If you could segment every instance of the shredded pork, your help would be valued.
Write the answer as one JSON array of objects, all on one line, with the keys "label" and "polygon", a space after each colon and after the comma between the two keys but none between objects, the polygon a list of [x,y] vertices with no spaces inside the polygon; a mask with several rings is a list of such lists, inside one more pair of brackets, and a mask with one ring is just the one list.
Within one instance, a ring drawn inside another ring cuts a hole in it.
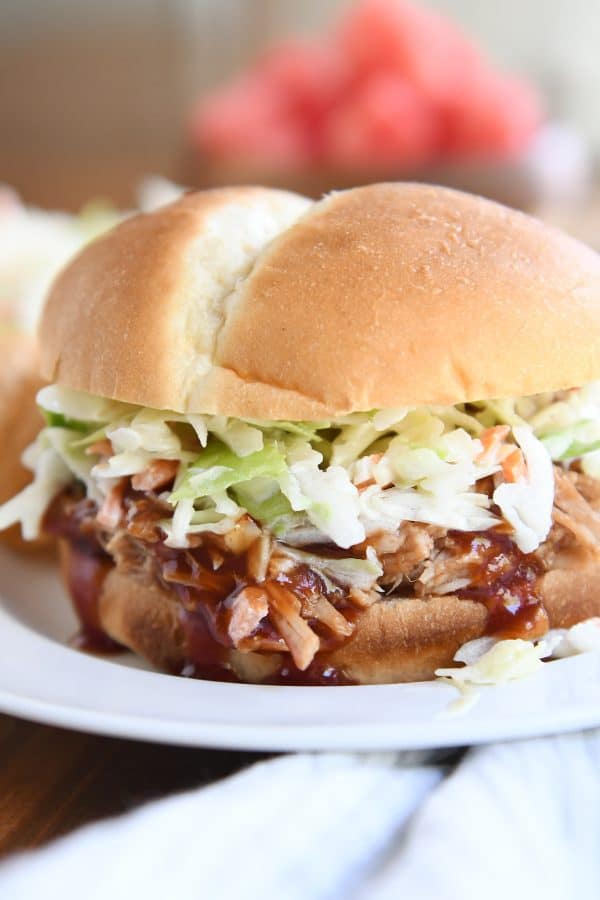
[{"label": "shredded pork", "polygon": [[320,646],[320,642],[318,637],[301,614],[301,602],[292,591],[280,585],[276,582],[271,582],[267,587],[269,598],[270,614],[277,629],[287,645],[296,666],[302,671],[309,667]]},{"label": "shredded pork", "polygon": [[264,589],[251,586],[247,586],[234,596],[231,603],[231,616],[228,628],[228,632],[234,646],[238,646],[242,640],[251,636],[261,622],[269,614],[269,597]]},{"label": "shredded pork", "polygon": [[155,460],[144,470],[131,478],[131,485],[134,490],[144,492],[149,491],[153,491],[164,488],[172,482],[176,475],[179,465],[177,460],[160,460]]},{"label": "shredded pork", "polygon": [[594,510],[600,513],[600,480],[578,471],[574,470],[565,471],[557,468],[556,471],[561,474],[566,474],[568,478],[572,481],[577,490]]},{"label": "shredded pork", "polygon": [[427,562],[435,552],[436,541],[444,537],[447,531],[439,527],[404,521],[396,533],[380,533],[371,537],[368,542],[376,551],[384,571],[381,584],[393,590],[405,580],[412,583],[417,580]]},{"label": "shredded pork", "polygon": [[110,490],[107,494],[102,505],[99,509],[96,518],[98,523],[106,529],[113,530],[118,527],[124,514],[123,501],[125,490],[127,486],[127,479],[121,478]]},{"label": "shredded pork", "polygon": [[600,555],[600,513],[595,511],[578,487],[585,486],[584,475],[577,478],[570,477],[569,473],[555,466],[555,500],[553,514],[553,518],[556,523],[571,534],[581,549],[593,555]]},{"label": "shredded pork", "polygon": [[[368,547],[375,551],[384,574],[366,590],[336,583],[287,555],[275,539],[246,514],[227,535],[194,535],[189,550],[173,551],[165,563],[160,522],[171,510],[155,493],[175,478],[176,464],[167,460],[155,462],[139,475],[117,482],[98,510],[93,503],[66,491],[59,500],[58,518],[63,518],[62,533],[71,539],[82,533],[98,541],[112,557],[119,572],[147,574],[182,589],[192,589],[200,599],[212,591],[226,611],[226,639],[232,647],[243,650],[288,650],[297,668],[306,670],[318,650],[346,640],[353,634],[356,613],[391,596],[427,596],[453,593],[469,587],[478,566],[483,565],[486,539],[461,541],[443,528],[405,521],[395,533],[376,533],[351,551],[364,559]],[[546,569],[557,565],[571,553],[600,556],[600,482],[578,472],[555,466],[554,524],[548,538],[533,555]],[[325,556],[333,549],[324,545],[317,551]]]}]

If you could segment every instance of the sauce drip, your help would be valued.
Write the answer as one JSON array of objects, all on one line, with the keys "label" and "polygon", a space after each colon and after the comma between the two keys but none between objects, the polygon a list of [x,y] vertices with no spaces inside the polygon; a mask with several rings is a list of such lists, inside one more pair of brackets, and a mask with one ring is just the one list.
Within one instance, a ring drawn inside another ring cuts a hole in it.
[{"label": "sauce drip", "polygon": [[[99,654],[109,654],[125,651],[123,647],[108,636],[103,629],[100,621],[99,602],[105,578],[114,565],[112,558],[104,551],[91,528],[85,526],[89,522],[90,510],[94,505],[74,494],[61,495],[51,504],[44,518],[43,529],[46,533],[65,539],[61,560],[64,576],[74,608],[81,625],[80,629],[71,640],[72,645],[84,651]],[[65,495],[68,504],[69,514],[65,513]]]},{"label": "sauce drip", "polygon": [[503,638],[521,637],[526,638],[544,634],[548,627],[548,618],[538,591],[538,581],[544,570],[542,563],[535,555],[522,553],[510,537],[500,532],[468,533],[454,531],[449,533],[449,538],[462,553],[471,553],[474,559],[470,571],[471,585],[456,591],[457,596],[481,603],[489,610],[485,633]]},{"label": "sauce drip", "polygon": [[284,662],[273,675],[265,679],[264,683],[278,685],[301,686],[333,686],[350,685],[358,683],[347,677],[343,671],[327,663],[316,659],[303,671],[298,670],[295,666],[288,661]]},{"label": "sauce drip", "polygon": [[81,543],[70,542],[63,556],[67,585],[81,625],[80,631],[72,638],[72,645],[88,652],[103,654],[119,652],[125,649],[109,637],[101,627],[99,612],[99,601],[104,580],[114,564],[106,555],[100,556]]}]

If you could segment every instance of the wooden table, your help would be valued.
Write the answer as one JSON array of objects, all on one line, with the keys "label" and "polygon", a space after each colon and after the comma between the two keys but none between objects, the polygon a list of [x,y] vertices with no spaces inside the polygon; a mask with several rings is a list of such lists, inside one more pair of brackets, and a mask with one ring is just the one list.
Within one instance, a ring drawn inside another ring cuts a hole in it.
[{"label": "wooden table", "polygon": [[223,777],[261,758],[259,754],[174,747],[102,737],[35,724],[0,714],[0,857],[19,850],[36,847],[83,824],[129,810],[142,802],[174,792],[202,785]]}]

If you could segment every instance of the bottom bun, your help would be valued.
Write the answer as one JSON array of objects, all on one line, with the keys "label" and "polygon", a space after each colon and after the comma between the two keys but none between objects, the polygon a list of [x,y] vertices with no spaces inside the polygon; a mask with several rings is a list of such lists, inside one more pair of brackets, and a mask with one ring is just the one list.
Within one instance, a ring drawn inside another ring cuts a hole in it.
[{"label": "bottom bun", "polygon": [[[462,644],[485,634],[486,610],[480,603],[452,596],[437,596],[423,599],[393,599],[376,602],[360,616],[353,639],[335,651],[317,654],[316,660],[323,666],[332,666],[353,682],[369,684],[374,683],[411,682],[432,679],[437,668],[451,665],[455,653]],[[158,668],[168,671],[181,671],[185,663],[185,636],[179,621],[179,607],[174,595],[143,574],[123,574],[115,569],[107,576],[100,601],[100,620],[105,631],[115,640],[131,649]],[[552,570],[542,577],[541,588],[551,627],[568,627],[580,621],[600,614],[600,563],[582,565],[580,558],[572,566]],[[243,682],[262,682],[275,674],[283,660],[284,654],[245,653],[232,650],[226,652],[225,662]]]}]

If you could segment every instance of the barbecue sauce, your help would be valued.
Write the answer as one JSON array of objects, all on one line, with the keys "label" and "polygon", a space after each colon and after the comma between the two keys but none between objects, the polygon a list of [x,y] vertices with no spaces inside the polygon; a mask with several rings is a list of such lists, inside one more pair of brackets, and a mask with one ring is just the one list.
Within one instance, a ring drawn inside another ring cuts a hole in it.
[{"label": "barbecue sauce", "polygon": [[67,585],[77,614],[81,624],[80,630],[72,639],[73,646],[91,653],[105,654],[123,651],[123,647],[111,639],[102,629],[99,614],[99,602],[104,581],[113,564],[110,558],[97,554],[87,546],[70,542],[63,557]]},{"label": "barbecue sauce", "polygon": [[347,677],[343,670],[333,666],[329,663],[323,662],[317,658],[310,664],[306,670],[301,671],[289,660],[281,664],[278,670],[271,676],[266,678],[263,683],[277,685],[300,686],[332,686],[351,685],[357,683]]},{"label": "barbecue sauce", "polygon": [[108,654],[125,651],[123,647],[108,636],[103,629],[100,621],[99,602],[105,578],[114,565],[112,559],[102,548],[92,530],[85,527],[90,511],[88,501],[82,500],[76,494],[67,500],[69,514],[65,512],[64,494],[56,499],[47,510],[43,523],[43,529],[46,533],[66,539],[66,544],[62,547],[61,562],[64,576],[74,608],[80,623],[80,628],[71,641],[72,645],[89,653]]},{"label": "barbecue sauce", "polygon": [[456,590],[456,596],[482,603],[488,610],[486,633],[499,638],[529,638],[544,634],[548,627],[548,618],[537,587],[544,568],[540,560],[533,554],[524,554],[508,535],[495,530],[481,533],[449,532],[448,538],[464,553],[471,551],[474,559],[470,574],[471,582],[468,587]]},{"label": "barbecue sauce", "polygon": [[[185,637],[186,661],[179,674],[189,677],[225,681],[239,681],[235,673],[228,668],[228,651],[234,646],[228,632],[232,602],[240,591],[252,584],[247,575],[246,554],[226,554],[215,571],[209,541],[206,545],[188,550],[169,549],[162,543],[153,548],[158,566],[157,574],[162,582],[177,594],[180,606],[179,621]],[[304,672],[297,668],[269,619],[265,616],[251,636],[240,643],[239,649],[254,650],[253,644],[260,642],[262,649],[282,654],[282,662],[276,670],[263,680],[268,684],[309,685],[351,684],[342,671],[319,659],[313,661]],[[327,596],[327,588],[319,575],[305,565],[299,565],[290,572],[278,576],[277,582],[292,590],[297,597],[308,597],[315,592]],[[333,638],[320,622],[308,619],[309,623],[320,638],[322,652],[341,645],[343,640]],[[349,604],[342,604],[344,615],[352,621],[357,611]],[[340,608],[340,597],[336,597],[336,607]]]}]

